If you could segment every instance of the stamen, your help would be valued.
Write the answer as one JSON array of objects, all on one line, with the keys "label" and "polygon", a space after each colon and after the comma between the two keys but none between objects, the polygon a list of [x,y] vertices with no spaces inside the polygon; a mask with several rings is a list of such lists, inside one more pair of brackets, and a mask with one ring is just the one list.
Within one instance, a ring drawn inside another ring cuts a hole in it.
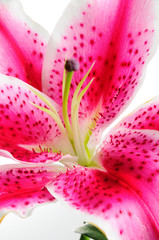
[{"label": "stamen", "polygon": [[92,83],[95,78],[91,79],[91,80],[86,87],[82,90],[77,99],[78,106],[80,103],[82,98]]},{"label": "stamen", "polygon": [[72,109],[75,103],[80,90],[81,90],[81,88],[83,84],[87,78],[93,67],[95,63],[95,60],[86,74],[80,82],[77,87],[75,91],[73,96],[71,109]]},{"label": "stamen", "polygon": [[90,164],[90,155],[88,149],[84,144],[84,140],[83,140],[80,132],[81,132],[79,125],[78,116],[79,110],[79,106],[82,98],[90,86],[94,79],[94,77],[83,90],[82,90],[77,98],[76,103],[72,104],[71,114],[72,126],[74,139],[74,143],[76,151],[79,157],[79,162],[81,165]]},{"label": "stamen", "polygon": [[64,137],[65,137],[67,146],[69,151],[70,151],[70,154],[75,155],[75,153],[71,143],[70,144],[70,139],[68,137],[66,130],[63,125],[60,118],[52,111],[48,109],[37,105],[31,102],[29,103],[31,104],[37,108],[45,112],[50,115],[57,124],[60,130]]},{"label": "stamen", "polygon": [[46,105],[50,108],[53,113],[57,115],[57,117],[61,120],[59,116],[59,115],[56,110],[53,106],[48,99],[47,99],[41,94],[37,91],[30,87],[30,89],[34,94],[35,92],[35,96],[36,94],[42,101],[46,103]]},{"label": "stamen", "polygon": [[[80,82],[75,90],[72,98],[71,109],[71,119],[69,118],[68,111],[68,103],[70,87],[74,71],[77,71],[79,68],[79,63],[74,59],[69,59],[65,61],[65,66],[63,75],[62,98],[63,98],[62,105],[63,119],[64,125],[59,115],[56,110],[52,105],[50,101],[43,96],[43,95],[31,88],[31,92],[32,91],[44,102],[45,102],[48,108],[42,107],[32,103],[31,104],[37,108],[45,112],[51,116],[57,124],[61,132],[66,140],[67,148],[70,154],[78,156],[78,163],[84,166],[90,166],[91,164],[92,150],[88,150],[87,144],[89,140],[90,135],[91,135],[93,130],[88,130],[86,137],[82,135],[79,123],[79,108],[82,98],[93,82],[94,78],[81,90],[84,83],[92,69],[95,63],[95,61],[86,74]],[[94,128],[92,120],[90,127]]]},{"label": "stamen", "polygon": [[84,141],[84,144],[87,149],[87,145],[89,141],[90,137],[92,134],[92,133],[94,130],[97,124],[97,118],[99,120],[100,119],[100,115],[99,111],[101,104],[101,102],[99,102],[97,109],[96,107],[96,112],[94,113],[94,117],[91,122],[88,128],[89,129]]},{"label": "stamen", "polygon": [[[94,62],[86,74],[80,82],[77,87],[75,91],[72,99],[71,110],[71,114],[72,130],[73,134],[74,144],[76,151],[77,155],[82,157],[79,157],[79,163],[83,166],[86,162],[89,166],[91,155],[87,147],[86,140],[85,142],[83,138],[82,140],[81,131],[79,128],[78,114],[79,110],[79,106],[82,98],[90,86],[92,82],[95,79],[92,79],[84,89],[80,92],[81,88],[83,84],[87,78],[93,67],[95,63],[96,62]],[[87,140],[89,140],[88,137],[88,133],[87,136]],[[89,133],[91,136],[90,130]]]}]

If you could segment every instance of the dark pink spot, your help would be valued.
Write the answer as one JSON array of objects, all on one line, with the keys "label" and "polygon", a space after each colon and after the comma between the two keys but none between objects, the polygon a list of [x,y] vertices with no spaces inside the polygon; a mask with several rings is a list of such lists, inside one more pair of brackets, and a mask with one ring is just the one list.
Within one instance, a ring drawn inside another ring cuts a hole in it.
[{"label": "dark pink spot", "polygon": [[88,58],[89,62],[92,62],[92,56],[91,56]]},{"label": "dark pink spot", "polygon": [[83,49],[84,46],[84,43],[82,43],[84,42],[80,43],[80,45]]},{"label": "dark pink spot", "polygon": [[84,61],[83,60],[82,56],[80,56],[79,59],[80,62]]},{"label": "dark pink spot", "polygon": [[107,203],[107,208],[108,210],[112,208],[112,204],[110,202],[108,205]]},{"label": "dark pink spot", "polygon": [[80,34],[80,38],[83,39],[84,39],[84,35],[82,34]]},{"label": "dark pink spot", "polygon": [[12,68],[8,68],[8,72],[12,72]]},{"label": "dark pink spot", "polygon": [[135,54],[138,54],[138,49],[136,49],[135,52]]},{"label": "dark pink spot", "polygon": [[41,52],[39,55],[40,58],[43,58],[43,54]]},{"label": "dark pink spot", "polygon": [[93,44],[95,43],[93,39],[91,39],[90,42],[91,45],[95,45]]},{"label": "dark pink spot", "polygon": [[134,42],[134,40],[130,40],[129,43],[132,45]]}]

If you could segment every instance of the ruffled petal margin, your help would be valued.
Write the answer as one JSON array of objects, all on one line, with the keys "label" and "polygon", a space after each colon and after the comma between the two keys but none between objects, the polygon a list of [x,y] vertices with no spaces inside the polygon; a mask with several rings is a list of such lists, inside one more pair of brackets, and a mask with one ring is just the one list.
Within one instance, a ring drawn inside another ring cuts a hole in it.
[{"label": "ruffled petal margin", "polygon": [[11,165],[5,165],[1,166],[0,173],[0,219],[2,219],[9,211],[16,212],[21,216],[24,217],[30,214],[33,208],[39,205],[44,203],[53,202],[55,199],[48,191],[44,186],[54,178],[58,172],[65,171],[61,166],[50,165],[44,164],[46,165],[24,164],[19,164],[15,165],[13,164]]}]

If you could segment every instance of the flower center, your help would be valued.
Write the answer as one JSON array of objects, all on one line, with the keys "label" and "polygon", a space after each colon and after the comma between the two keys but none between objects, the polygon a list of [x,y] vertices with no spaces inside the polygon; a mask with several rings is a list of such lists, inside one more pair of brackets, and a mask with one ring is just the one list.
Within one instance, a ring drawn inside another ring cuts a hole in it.
[{"label": "flower center", "polygon": [[94,62],[86,74],[79,83],[77,87],[74,92],[71,102],[71,115],[69,118],[68,107],[68,102],[70,90],[71,83],[73,76],[75,70],[76,72],[79,68],[79,63],[74,59],[69,59],[65,61],[65,66],[63,75],[62,98],[62,103],[63,123],[56,110],[48,100],[44,96],[37,92],[31,89],[35,94],[43,100],[49,109],[42,107],[32,103],[36,107],[49,114],[54,120],[57,124],[66,141],[65,141],[70,154],[78,156],[78,164],[85,166],[90,166],[93,153],[88,150],[87,144],[92,131],[88,129],[88,132],[84,140],[81,132],[79,122],[79,108],[82,98],[90,86],[94,79],[94,77],[82,90],[82,87],[90,72],[94,65]]}]

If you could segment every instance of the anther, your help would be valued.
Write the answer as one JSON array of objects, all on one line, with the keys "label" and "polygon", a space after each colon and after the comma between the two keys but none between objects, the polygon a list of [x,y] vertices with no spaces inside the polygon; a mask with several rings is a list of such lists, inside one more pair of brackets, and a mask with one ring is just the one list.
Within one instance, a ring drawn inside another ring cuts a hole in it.
[{"label": "anther", "polygon": [[71,58],[67,60],[66,59],[65,68],[68,72],[77,71],[79,70],[79,64],[77,60],[73,58]]}]

